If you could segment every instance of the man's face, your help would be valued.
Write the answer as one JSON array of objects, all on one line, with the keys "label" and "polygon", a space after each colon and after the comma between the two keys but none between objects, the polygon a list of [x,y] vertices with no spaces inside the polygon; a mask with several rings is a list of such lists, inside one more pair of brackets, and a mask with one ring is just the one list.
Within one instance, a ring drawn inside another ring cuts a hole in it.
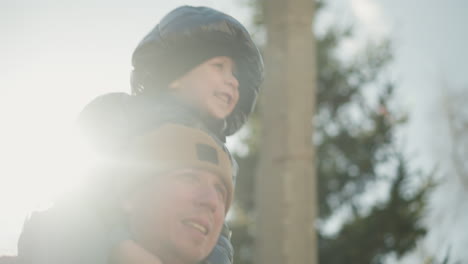
[{"label": "man's face", "polygon": [[235,67],[234,61],[229,57],[223,56],[219,56],[210,59],[204,62],[193,69],[174,82],[170,84],[170,88],[188,102],[194,106],[199,108],[207,114],[219,119],[223,119],[232,113],[239,99],[239,93],[238,89],[239,83],[237,79],[234,75]]},{"label": "man's face", "polygon": [[212,250],[219,236],[224,220],[226,199],[228,194],[225,186],[219,176],[207,171],[192,169],[185,169],[154,177],[151,181],[145,184],[126,201],[125,208],[129,217],[130,229],[135,241],[143,247],[159,257],[163,263],[197,263],[206,257]]}]

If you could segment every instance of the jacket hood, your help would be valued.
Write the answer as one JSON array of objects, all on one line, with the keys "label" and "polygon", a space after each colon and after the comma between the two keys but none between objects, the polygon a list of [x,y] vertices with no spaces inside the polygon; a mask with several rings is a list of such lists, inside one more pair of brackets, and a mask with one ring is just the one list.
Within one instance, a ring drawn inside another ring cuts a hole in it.
[{"label": "jacket hood", "polygon": [[237,77],[239,82],[239,101],[232,113],[226,119],[226,127],[224,132],[226,136],[231,135],[240,129],[247,120],[255,105],[262,81],[264,68],[262,56],[245,28],[239,21],[228,15],[208,7],[202,7],[182,6],[170,12],[144,37],[135,50],[132,57],[132,62],[134,69],[132,75],[132,93],[137,94],[157,94],[162,89],[167,89],[168,84],[205,61],[216,56],[229,56],[234,60],[238,69]]}]

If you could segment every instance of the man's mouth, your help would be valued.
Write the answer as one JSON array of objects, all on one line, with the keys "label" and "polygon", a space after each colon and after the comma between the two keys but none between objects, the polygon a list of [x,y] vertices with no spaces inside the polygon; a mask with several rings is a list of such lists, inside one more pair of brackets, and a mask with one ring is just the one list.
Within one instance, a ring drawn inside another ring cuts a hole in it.
[{"label": "man's mouth", "polygon": [[202,234],[207,235],[209,231],[207,227],[200,223],[195,222],[195,221],[190,220],[186,220],[182,222],[184,223],[184,224],[193,228],[201,232]]}]

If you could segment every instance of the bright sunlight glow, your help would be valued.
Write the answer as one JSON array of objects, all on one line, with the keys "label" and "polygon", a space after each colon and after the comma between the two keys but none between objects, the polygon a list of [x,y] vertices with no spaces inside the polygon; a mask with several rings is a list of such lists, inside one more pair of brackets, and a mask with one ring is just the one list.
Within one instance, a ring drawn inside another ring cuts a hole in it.
[{"label": "bright sunlight glow", "polygon": [[0,81],[0,255],[16,254],[16,244],[25,218],[31,211],[50,206],[57,197],[74,189],[83,182],[86,168],[93,159],[92,153],[88,152],[74,131],[75,119],[85,104],[98,95],[110,92],[128,92],[131,54],[136,45],[164,14],[182,4],[211,6],[233,15],[244,23],[252,15],[245,11],[249,8],[241,5],[236,1],[220,0],[216,1],[198,0],[151,1],[139,0],[126,3],[111,1],[40,1],[27,1],[6,1],[0,10],[0,16],[8,23],[0,23],[0,29],[8,41],[0,42],[0,71],[3,75]]}]

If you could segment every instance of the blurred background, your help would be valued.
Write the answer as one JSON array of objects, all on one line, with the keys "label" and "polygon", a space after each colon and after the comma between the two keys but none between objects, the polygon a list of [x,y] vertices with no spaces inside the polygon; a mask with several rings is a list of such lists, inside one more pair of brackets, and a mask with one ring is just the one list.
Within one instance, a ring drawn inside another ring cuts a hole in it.
[{"label": "blurred background", "polygon": [[[468,2],[460,0],[435,1],[367,0],[325,0],[316,3],[314,31],[316,45],[317,101],[314,120],[319,214],[317,223],[318,249],[321,263],[468,263],[468,232],[465,227],[468,220],[468,109],[466,103],[468,96],[468,35],[465,26],[468,22]],[[91,1],[18,0],[0,2],[1,32],[0,101],[0,255],[16,254],[16,244],[24,220],[30,211],[46,208],[59,196],[78,186],[90,155],[73,131],[75,118],[84,105],[96,96],[108,92],[129,91],[130,57],[138,42],[167,12],[182,4],[209,6],[230,14],[246,25],[260,46],[266,46],[268,29],[264,23],[261,5],[253,0],[181,1],[111,0]],[[236,204],[230,216],[236,253],[236,263],[253,263],[256,207],[254,182],[256,163],[260,154],[259,138],[262,120],[254,115],[249,124],[227,142],[237,153],[241,169],[236,192]]]}]

